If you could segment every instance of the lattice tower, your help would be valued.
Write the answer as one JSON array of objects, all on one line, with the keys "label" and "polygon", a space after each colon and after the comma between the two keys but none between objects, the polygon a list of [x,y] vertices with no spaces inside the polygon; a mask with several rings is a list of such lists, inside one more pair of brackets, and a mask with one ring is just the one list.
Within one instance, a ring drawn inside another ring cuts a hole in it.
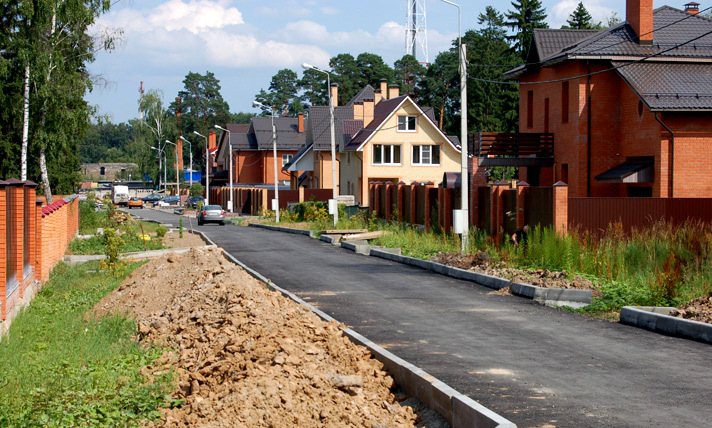
[{"label": "lattice tower", "polygon": [[[425,0],[407,0],[406,30],[406,46],[405,53],[412,55],[422,63],[429,64],[427,40],[426,19],[426,13]],[[418,58],[417,53],[422,54],[422,58]]]}]

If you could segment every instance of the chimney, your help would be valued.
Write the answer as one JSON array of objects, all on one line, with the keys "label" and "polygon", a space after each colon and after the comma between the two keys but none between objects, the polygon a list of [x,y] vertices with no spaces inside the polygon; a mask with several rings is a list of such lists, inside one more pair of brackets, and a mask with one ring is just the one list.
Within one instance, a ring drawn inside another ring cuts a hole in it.
[{"label": "chimney", "polygon": [[396,84],[391,84],[393,85],[389,85],[389,88],[388,99],[392,99],[398,97],[399,95],[399,86]]},{"label": "chimney", "polygon": [[384,100],[388,98],[388,86],[387,79],[383,78],[384,79],[380,79],[380,90],[381,96]]},{"label": "chimney", "polygon": [[693,2],[691,2],[684,5],[685,8],[685,12],[695,15],[699,15],[699,3]]},{"label": "chimney", "polygon": [[382,93],[380,89],[378,89],[374,91],[374,98],[375,104],[378,104],[383,98],[384,100]]},{"label": "chimney", "polygon": [[364,114],[364,106],[363,102],[356,101],[353,105],[353,119],[356,120],[363,120]]},{"label": "chimney", "polygon": [[[211,132],[210,131],[208,140],[209,142],[209,151],[213,150],[216,146],[216,137],[217,133],[215,132]],[[211,168],[217,166],[215,161],[211,162],[210,161],[211,167]],[[213,159],[213,156],[210,156],[211,160]]]},{"label": "chimney", "polygon": [[641,45],[652,45],[653,39],[653,0],[626,0],[626,19],[638,37],[638,43]]},{"label": "chimney", "polygon": [[298,133],[303,133],[304,131],[304,115],[303,113],[299,113],[298,116]]},{"label": "chimney", "polygon": [[363,126],[365,127],[373,121],[374,115],[374,100],[364,99],[363,104]]},{"label": "chimney", "polygon": [[332,83],[331,86],[331,96],[333,100],[333,104],[335,108],[338,104],[338,88],[339,84],[337,83]]}]

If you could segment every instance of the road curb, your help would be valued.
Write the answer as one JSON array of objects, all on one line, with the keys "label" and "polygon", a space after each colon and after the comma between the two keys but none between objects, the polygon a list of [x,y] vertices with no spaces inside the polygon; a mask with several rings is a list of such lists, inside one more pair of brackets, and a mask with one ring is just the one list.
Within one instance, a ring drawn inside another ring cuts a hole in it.
[{"label": "road curb", "polygon": [[249,223],[249,227],[256,227],[271,230],[283,232],[287,233],[298,234],[308,236],[312,238],[316,238],[312,231],[299,229],[282,227],[278,226],[266,225],[258,223]]},{"label": "road curb", "polygon": [[669,312],[675,308],[671,307],[631,306],[626,306],[621,309],[620,318],[621,323],[669,335],[691,339],[703,342],[712,343],[712,324],[705,323],[671,316]]},{"label": "road curb", "polygon": [[[414,365],[398,357],[350,328],[341,328],[345,335],[353,342],[368,348],[372,354],[384,367],[396,382],[400,386],[409,394],[415,397],[428,407],[436,411],[448,420],[453,428],[470,428],[474,427],[497,428],[516,428],[515,424],[468,397],[460,393],[443,382]],[[280,287],[258,272],[241,262],[222,248],[223,253],[227,259],[246,270],[252,276],[301,305],[307,308],[326,321],[339,321],[313,306],[296,295]],[[208,242],[212,242],[209,238],[205,237]]]}]

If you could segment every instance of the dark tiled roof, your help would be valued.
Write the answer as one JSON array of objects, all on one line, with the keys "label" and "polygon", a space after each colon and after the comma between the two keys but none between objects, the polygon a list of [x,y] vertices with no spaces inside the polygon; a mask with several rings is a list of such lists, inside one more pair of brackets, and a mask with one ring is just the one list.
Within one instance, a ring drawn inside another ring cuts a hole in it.
[{"label": "dark tiled roof", "polygon": [[[276,129],[277,143],[278,150],[297,150],[304,146],[306,142],[306,133],[298,133],[298,118],[288,117],[275,117],[274,121]],[[272,117],[256,117],[252,119],[250,131],[253,132],[256,139],[258,150],[268,150],[273,147],[272,136]]]},{"label": "dark tiled roof", "polygon": [[386,100],[382,100],[374,107],[374,119],[363,129],[357,133],[345,147],[345,151],[353,151],[358,149],[359,146],[369,138],[374,131],[378,129],[381,125],[391,114],[408,96],[404,95]]},{"label": "dark tiled roof", "polygon": [[[307,127],[307,139],[310,143],[314,142],[314,149],[317,151],[330,150],[331,146],[330,119],[330,112],[328,106],[312,106],[309,110],[308,122],[305,126]],[[353,119],[353,106],[337,106],[334,111],[335,121],[334,125],[337,150],[340,142],[339,138],[344,136],[343,121]]]},{"label": "dark tiled roof", "polygon": [[592,36],[600,32],[600,30],[571,30],[549,29],[534,29],[534,43],[536,49],[531,51],[538,53],[538,57],[532,61],[540,61],[560,52],[565,48],[582,40]]},{"label": "dark tiled roof", "polygon": [[425,114],[433,123],[437,123],[435,115],[435,111],[433,107],[421,107],[421,108]]},{"label": "dark tiled roof", "polygon": [[292,165],[299,161],[307,152],[312,146],[313,145],[309,144],[303,147],[299,150],[297,152],[288,163],[283,166],[282,170],[287,171],[291,165]]},{"label": "dark tiled roof", "polygon": [[[668,110],[712,110],[712,64],[706,63],[656,63],[646,62],[631,64],[618,68],[618,71],[625,80],[653,111]],[[613,66],[620,66],[626,63],[612,62]]]},{"label": "dark tiled roof", "polygon": [[459,138],[457,136],[449,135],[446,137],[451,141],[453,145],[459,149],[461,145],[460,142]]},{"label": "dark tiled roof", "polygon": [[231,143],[233,147],[233,150],[258,150],[257,141],[254,134],[240,133],[231,133]]},{"label": "dark tiled roof", "polygon": [[231,123],[227,124],[227,129],[232,133],[247,133],[252,123],[248,123],[230,124]]},{"label": "dark tiled roof", "polygon": [[371,85],[367,84],[364,88],[349,101],[345,106],[352,106],[358,102],[362,103],[365,100],[374,100],[375,92],[374,88]]}]

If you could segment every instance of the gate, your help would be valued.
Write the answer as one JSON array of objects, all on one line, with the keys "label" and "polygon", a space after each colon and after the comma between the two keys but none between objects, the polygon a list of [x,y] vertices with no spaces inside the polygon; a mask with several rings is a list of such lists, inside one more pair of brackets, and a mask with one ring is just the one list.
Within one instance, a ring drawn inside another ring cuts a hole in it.
[{"label": "gate", "polygon": [[505,235],[510,237],[517,229],[517,193],[516,189],[511,189],[503,192],[502,197],[503,216],[502,223]]},{"label": "gate", "polygon": [[553,225],[553,187],[530,187],[526,199],[526,224],[533,228],[537,226],[544,228]]}]

